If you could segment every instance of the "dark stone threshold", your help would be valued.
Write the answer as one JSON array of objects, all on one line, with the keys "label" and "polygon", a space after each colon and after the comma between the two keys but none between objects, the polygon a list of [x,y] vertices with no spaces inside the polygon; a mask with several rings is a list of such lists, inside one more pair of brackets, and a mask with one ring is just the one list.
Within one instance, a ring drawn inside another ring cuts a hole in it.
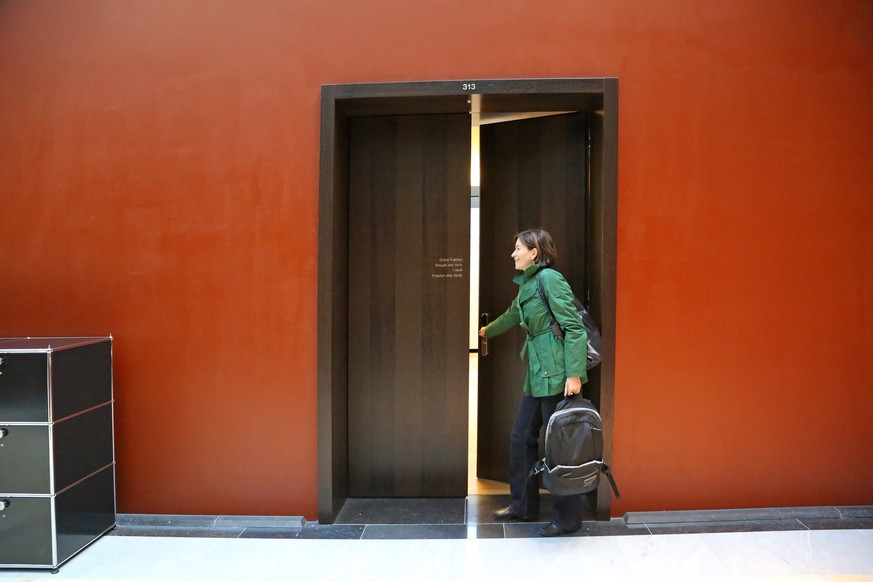
[{"label": "dark stone threshold", "polygon": [[[551,519],[547,498],[536,523],[498,522],[492,517],[492,510],[509,502],[506,496],[471,496],[465,499],[350,500],[334,525],[323,525],[293,516],[228,516],[119,514],[117,518],[118,527],[108,535],[121,536],[250,538],[277,539],[436,539],[539,538],[539,529]],[[838,529],[873,529],[873,506],[826,506],[816,507],[643,512],[634,512],[606,521],[595,521],[589,516],[574,537],[598,536],[681,534],[770,531],[792,531]]]},{"label": "dark stone threshold", "polygon": [[180,527],[203,528],[245,528],[249,527],[266,528],[302,528],[306,523],[305,518],[297,516],[239,516],[205,515],[171,515],[149,514],[118,514],[116,523],[120,526],[153,527]]},{"label": "dark stone threshold", "polygon": [[231,516],[209,515],[169,515],[147,514],[117,514],[117,527],[108,535],[121,536],[167,537],[206,537],[223,538],[274,537],[289,538],[298,537],[306,524],[304,517],[290,516]]},{"label": "dark stone threshold", "polygon": [[829,529],[825,527],[812,527],[818,525],[833,524],[833,529],[848,529],[854,527],[868,529],[873,518],[873,506],[820,506],[814,507],[759,508],[741,509],[664,511],[646,512],[628,512],[623,519],[629,525],[656,527],[668,527],[685,526],[701,528],[712,527],[721,531],[732,524],[755,523],[772,523],[777,530],[781,524],[797,522],[809,529]]}]

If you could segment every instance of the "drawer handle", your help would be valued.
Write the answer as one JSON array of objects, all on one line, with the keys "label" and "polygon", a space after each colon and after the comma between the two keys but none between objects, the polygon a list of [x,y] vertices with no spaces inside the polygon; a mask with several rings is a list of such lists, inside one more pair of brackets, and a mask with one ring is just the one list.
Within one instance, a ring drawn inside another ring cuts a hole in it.
[{"label": "drawer handle", "polygon": [[8,500],[0,500],[0,511],[4,510],[10,506],[10,501]]}]

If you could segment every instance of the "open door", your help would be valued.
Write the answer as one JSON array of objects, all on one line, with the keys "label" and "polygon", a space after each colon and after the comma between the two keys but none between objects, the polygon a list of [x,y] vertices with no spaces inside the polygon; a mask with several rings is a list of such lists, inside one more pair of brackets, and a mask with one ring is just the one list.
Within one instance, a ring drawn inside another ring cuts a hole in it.
[{"label": "open door", "polygon": [[[515,233],[531,227],[543,227],[553,235],[559,254],[555,267],[565,276],[578,297],[584,301],[587,294],[588,279],[586,275],[586,203],[588,187],[588,134],[585,114],[576,113],[484,125],[480,127],[481,184],[480,191],[480,311],[492,320],[507,310],[518,289],[511,279],[516,275],[511,258]],[[521,395],[525,365],[519,357],[525,333],[519,329],[491,339],[488,356],[479,355],[477,477],[500,481],[508,481],[509,443],[510,431]]]},{"label": "open door", "polygon": [[469,294],[469,212],[470,122],[467,114],[368,116],[354,118],[350,123],[348,354],[348,464],[350,497],[465,497],[467,488],[468,342]]}]

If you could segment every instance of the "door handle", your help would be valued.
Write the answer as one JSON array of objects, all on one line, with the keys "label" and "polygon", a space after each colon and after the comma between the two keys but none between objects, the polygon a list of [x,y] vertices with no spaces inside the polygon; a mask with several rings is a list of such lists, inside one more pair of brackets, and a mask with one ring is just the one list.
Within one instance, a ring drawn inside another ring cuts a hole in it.
[{"label": "door handle", "polygon": [[[488,338],[480,335],[480,343],[479,356],[487,356],[489,352],[488,347]],[[480,319],[480,328],[488,325],[490,320],[489,315],[487,312],[481,314]]]}]

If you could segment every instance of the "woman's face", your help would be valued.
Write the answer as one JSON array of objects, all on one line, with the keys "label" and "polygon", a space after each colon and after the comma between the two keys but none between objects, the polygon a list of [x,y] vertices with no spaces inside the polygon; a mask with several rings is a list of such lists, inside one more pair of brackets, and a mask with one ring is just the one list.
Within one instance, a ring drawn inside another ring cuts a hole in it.
[{"label": "woman's face", "polygon": [[523,271],[534,264],[538,252],[535,248],[531,249],[524,245],[518,238],[515,243],[515,248],[511,256],[514,261],[516,270]]}]

